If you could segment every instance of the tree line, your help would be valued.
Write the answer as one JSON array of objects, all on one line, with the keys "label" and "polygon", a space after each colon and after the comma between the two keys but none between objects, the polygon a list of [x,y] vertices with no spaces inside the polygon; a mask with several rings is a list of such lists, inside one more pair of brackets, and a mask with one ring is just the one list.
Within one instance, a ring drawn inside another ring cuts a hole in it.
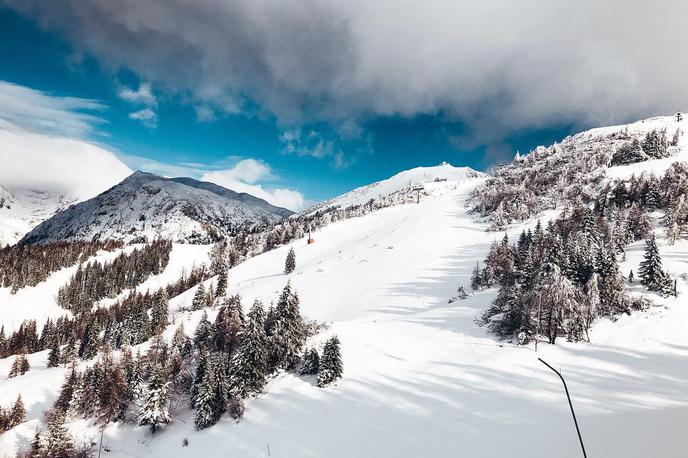
[{"label": "tree line", "polygon": [[96,301],[106,297],[115,297],[124,290],[134,288],[152,275],[160,274],[168,263],[172,245],[171,241],[163,240],[157,240],[140,248],[136,248],[130,253],[121,253],[111,262],[103,262],[95,261],[79,265],[76,272],[65,286],[61,287],[58,293],[58,305],[73,312],[90,307]]},{"label": "tree line", "polygon": [[122,246],[120,242],[62,242],[42,245],[25,245],[19,244],[0,248],[0,286],[12,288],[12,292],[27,286],[34,286],[47,279],[50,274],[62,268],[72,266],[78,262],[82,262],[95,255],[101,250],[111,251]]}]

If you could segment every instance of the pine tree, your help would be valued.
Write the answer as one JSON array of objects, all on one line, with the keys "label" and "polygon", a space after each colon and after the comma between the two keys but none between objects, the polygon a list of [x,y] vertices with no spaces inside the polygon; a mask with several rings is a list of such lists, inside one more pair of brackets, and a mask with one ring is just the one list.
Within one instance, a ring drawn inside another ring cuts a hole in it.
[{"label": "pine tree", "polygon": [[223,269],[218,276],[217,288],[215,292],[216,298],[220,299],[224,298],[227,292],[227,283],[228,285],[227,271]]},{"label": "pine tree", "polygon": [[299,356],[304,346],[306,337],[305,328],[305,324],[300,312],[298,295],[293,291],[289,281],[282,291],[275,308],[275,321],[273,330],[270,337],[271,347],[270,363],[271,369],[282,368],[288,368],[298,361]]},{"label": "pine tree", "polygon": [[480,263],[476,262],[476,265],[472,272],[471,279],[471,288],[474,292],[480,289],[482,285],[482,279],[483,281],[482,273],[480,269],[479,264]]},{"label": "pine tree", "polygon": [[102,370],[99,390],[98,393],[98,419],[100,424],[104,425],[110,422],[122,418],[127,406],[127,394],[128,388],[124,370],[120,363],[113,360],[112,354],[108,348],[101,357],[101,364]]},{"label": "pine tree", "polygon": [[295,270],[296,266],[295,252],[292,246],[289,251],[286,258],[284,270],[285,274],[289,274],[293,272]]},{"label": "pine tree", "polygon": [[167,293],[165,289],[160,289],[155,293],[151,310],[151,316],[150,320],[151,334],[156,335],[162,333],[167,325],[168,319],[168,314],[169,302]]},{"label": "pine tree", "polygon": [[58,367],[60,358],[60,350],[58,344],[57,346],[57,341],[56,339],[50,351],[48,356],[47,367],[51,368],[54,367]]},{"label": "pine tree", "polygon": [[230,387],[233,395],[242,398],[252,394],[257,394],[261,392],[266,382],[267,368],[267,338],[264,325],[265,317],[263,306],[260,301],[256,300],[253,305],[248,315],[240,346],[232,360],[230,372]]},{"label": "pine tree", "polygon": [[41,436],[39,444],[39,451],[38,456],[42,457],[59,458],[63,458],[75,456],[75,449],[72,440],[64,423],[65,419],[63,415],[58,412],[52,412],[49,416],[47,431]]},{"label": "pine tree", "polygon": [[198,348],[206,348],[210,342],[212,331],[212,326],[208,319],[207,313],[204,311],[195,331],[194,338],[194,345]]},{"label": "pine tree", "polygon": [[66,376],[54,405],[54,409],[63,413],[66,413],[70,405],[70,403],[74,389],[78,382],[78,375],[74,366],[73,365],[70,373]]},{"label": "pine tree", "polygon": [[224,399],[223,384],[219,372],[216,359],[212,358],[208,360],[208,365],[205,370],[201,382],[198,387],[194,402],[195,415],[194,422],[197,430],[202,430],[216,423],[219,419],[224,409]]},{"label": "pine tree", "polygon": [[303,356],[301,369],[300,372],[303,375],[314,375],[318,373],[319,369],[320,362],[320,358],[318,352],[315,348],[311,348],[306,350]]},{"label": "pine tree", "polygon": [[78,353],[76,346],[76,342],[73,335],[71,335],[67,343],[63,349],[61,355],[60,362],[66,366],[67,364],[71,363],[77,359]]},{"label": "pine tree", "polygon": [[86,360],[91,359],[96,356],[100,345],[99,340],[99,333],[100,331],[97,322],[93,321],[86,326],[79,350],[79,356]]},{"label": "pine tree", "polygon": [[317,382],[319,387],[324,387],[334,382],[342,376],[343,372],[343,366],[340,351],[340,343],[338,337],[333,335],[326,343],[323,349],[323,354],[320,360]]},{"label": "pine tree", "polygon": [[207,298],[205,288],[203,283],[200,283],[197,288],[194,296],[192,302],[192,310],[200,310],[205,307],[207,302]]},{"label": "pine tree", "polygon": [[151,428],[151,433],[155,434],[158,428],[170,422],[168,390],[170,383],[165,381],[166,375],[164,371],[160,366],[156,366],[147,388],[145,398],[139,411],[139,425],[149,425]]},{"label": "pine tree", "polygon": [[647,287],[651,291],[655,291],[668,295],[671,281],[668,276],[663,270],[661,258],[656,243],[654,233],[646,242],[646,247],[644,255],[644,260],[642,261],[638,270],[641,278],[641,283]]},{"label": "pine tree", "polygon": [[18,425],[24,421],[26,416],[26,410],[22,401],[21,394],[19,394],[9,414],[8,423],[8,429],[14,427]]}]

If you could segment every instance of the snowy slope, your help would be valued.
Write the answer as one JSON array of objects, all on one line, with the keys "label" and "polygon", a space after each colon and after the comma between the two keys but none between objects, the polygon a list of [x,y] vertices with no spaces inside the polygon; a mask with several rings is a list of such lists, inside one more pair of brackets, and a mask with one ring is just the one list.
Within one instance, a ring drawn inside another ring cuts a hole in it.
[{"label": "snowy slope", "polygon": [[[481,179],[465,182],[435,183],[431,194],[419,203],[392,207],[357,218],[335,222],[314,234],[315,244],[308,245],[304,239],[294,242],[298,269],[287,277],[282,272],[288,245],[248,260],[229,271],[229,293],[240,293],[245,307],[258,297],[269,303],[289,279],[300,294],[303,313],[309,318],[330,322],[332,327],[315,340],[337,333],[342,342],[345,375],[335,388],[319,389],[310,380],[284,373],[271,381],[266,394],[248,402],[244,419],[238,424],[226,417],[206,431],[194,431],[192,411],[183,412],[153,438],[144,427],[117,424],[106,427],[103,442],[111,457],[154,456],[218,456],[265,457],[269,446],[271,456],[292,457],[429,457],[452,456],[499,458],[506,456],[579,457],[580,452],[561,384],[536,358],[540,356],[565,373],[589,456],[684,457],[683,430],[688,421],[688,309],[678,301],[656,298],[659,307],[613,322],[601,320],[592,331],[592,343],[541,345],[537,355],[531,347],[515,347],[498,343],[473,321],[494,297],[495,291],[480,292],[463,301],[447,304],[458,285],[466,285],[475,261],[484,257],[491,242],[503,234],[489,233],[466,212],[465,200]],[[29,444],[42,413],[54,400],[65,368],[45,369],[46,352],[31,355],[32,370],[21,378],[5,380],[12,358],[0,361],[0,404],[9,405],[20,391],[29,409],[28,421],[0,437],[0,454],[12,455],[18,446]],[[670,247],[659,242],[666,268],[675,276],[688,271],[688,241]],[[97,439],[98,429],[81,421],[70,426],[79,439]],[[184,320],[189,333],[202,312],[173,312],[176,324]],[[642,248],[638,243],[630,248],[624,271],[638,265]],[[172,308],[190,305],[193,289],[172,301]],[[685,294],[688,287],[680,281],[679,290]],[[180,445],[188,437],[188,448]]]},{"label": "snowy slope", "polygon": [[35,226],[76,202],[77,198],[63,194],[20,189],[10,190],[0,185],[0,247],[13,244],[18,241]]},{"label": "snowy slope", "polygon": [[239,227],[249,227],[277,221],[292,212],[273,206],[257,198],[247,199],[239,194],[219,186],[187,178],[170,179],[143,172],[136,172],[119,184],[91,199],[69,208],[34,228],[22,241],[29,243],[43,243],[73,240],[130,240],[164,238],[182,242],[208,242]]},{"label": "snowy slope", "polygon": [[427,182],[444,181],[461,182],[475,178],[485,177],[485,174],[468,167],[455,167],[445,162],[438,166],[430,167],[419,167],[403,171],[387,179],[357,188],[347,193],[332,199],[327,200],[318,204],[305,212],[311,213],[323,208],[338,207],[343,208],[356,205],[362,205],[373,199],[387,196],[397,192],[412,192],[416,186],[421,187]]}]

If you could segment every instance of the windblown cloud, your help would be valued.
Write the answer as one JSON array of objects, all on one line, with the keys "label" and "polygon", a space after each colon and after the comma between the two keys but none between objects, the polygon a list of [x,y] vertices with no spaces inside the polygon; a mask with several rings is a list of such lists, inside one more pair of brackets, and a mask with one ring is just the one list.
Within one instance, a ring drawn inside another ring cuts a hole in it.
[{"label": "windblown cloud", "polygon": [[97,124],[103,122],[92,112],[97,112],[103,109],[103,105],[94,100],[71,97],[62,97],[53,95],[27,87],[3,81],[0,81],[0,119],[23,130],[68,137],[83,137],[93,132]]},{"label": "windblown cloud", "polygon": [[59,192],[81,200],[92,197],[120,181],[132,172],[112,152],[80,138],[94,130],[94,125],[100,122],[98,118],[83,111],[103,108],[92,100],[58,97],[28,88],[0,81],[0,185],[12,188]]},{"label": "windblown cloud", "polygon": [[423,113],[437,113],[469,123],[478,139],[484,140],[526,127],[615,122],[652,114],[672,112],[688,105],[688,94],[683,87],[688,75],[688,60],[682,58],[687,42],[683,20],[688,14],[688,3],[676,1],[645,2],[632,0],[623,3],[607,1],[555,2],[548,0],[497,0],[484,2],[442,0],[385,2],[380,0],[350,0],[281,2],[276,0],[197,1],[165,0],[106,2],[91,0],[0,0],[19,10],[39,18],[40,22],[69,36],[76,47],[99,56],[111,66],[132,68],[144,79],[178,92],[190,93],[198,105],[234,113],[257,106],[278,117],[282,123],[323,122],[339,123],[381,115],[411,116]]}]

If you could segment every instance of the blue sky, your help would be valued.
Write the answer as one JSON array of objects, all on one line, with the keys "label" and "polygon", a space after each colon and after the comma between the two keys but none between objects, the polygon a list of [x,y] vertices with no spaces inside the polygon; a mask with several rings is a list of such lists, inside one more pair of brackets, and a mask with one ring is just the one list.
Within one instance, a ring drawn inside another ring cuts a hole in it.
[{"label": "blue sky", "polygon": [[[446,69],[438,57],[429,62],[438,69],[416,65],[413,55],[399,58],[391,52],[375,55],[386,67],[358,82],[362,74],[379,70],[375,66],[365,67],[369,50],[346,46],[354,32],[328,18],[307,22],[305,35],[293,32],[288,23],[304,19],[280,15],[287,31],[276,40],[264,31],[249,30],[244,35],[226,36],[231,24],[197,44],[198,33],[186,35],[164,26],[186,20],[187,11],[171,12],[164,2],[117,22],[105,6],[60,0],[54,10],[40,2],[8,2],[11,7],[0,7],[0,79],[51,95],[94,100],[103,106],[90,112],[97,120],[85,137],[114,151],[128,166],[166,174],[185,174],[200,177],[207,172],[229,170],[242,160],[253,159],[265,169],[251,181],[268,189],[289,189],[302,194],[307,201],[319,201],[412,167],[435,165],[443,161],[484,170],[534,146],[551,143],[573,131],[600,123],[625,121],[658,110],[656,104],[635,105],[619,104],[619,112],[609,116],[608,99],[581,112],[581,103],[609,92],[608,81],[580,93],[566,92],[567,86],[547,88],[565,69],[553,67],[550,80],[522,81],[521,63],[533,59],[525,47],[504,55],[523,54],[520,62],[501,63],[500,72],[511,68],[515,76],[497,74],[491,65],[466,70],[466,57]],[[165,8],[164,24],[136,23],[141,14],[162,15],[155,8]],[[414,53],[398,31],[403,52]],[[212,47],[226,38],[230,50]],[[214,12],[214,2],[206,1],[200,6]],[[446,35],[431,50],[442,51]],[[225,22],[238,19],[223,9]],[[505,59],[500,51],[493,51],[496,59]],[[351,13],[350,23],[358,20],[358,13]],[[265,30],[280,29],[269,22]],[[550,50],[539,50],[546,60]],[[366,42],[366,47],[376,48],[375,42]],[[179,43],[170,51],[167,43]],[[545,94],[557,88],[557,95]],[[531,87],[521,95],[521,87]]]}]

